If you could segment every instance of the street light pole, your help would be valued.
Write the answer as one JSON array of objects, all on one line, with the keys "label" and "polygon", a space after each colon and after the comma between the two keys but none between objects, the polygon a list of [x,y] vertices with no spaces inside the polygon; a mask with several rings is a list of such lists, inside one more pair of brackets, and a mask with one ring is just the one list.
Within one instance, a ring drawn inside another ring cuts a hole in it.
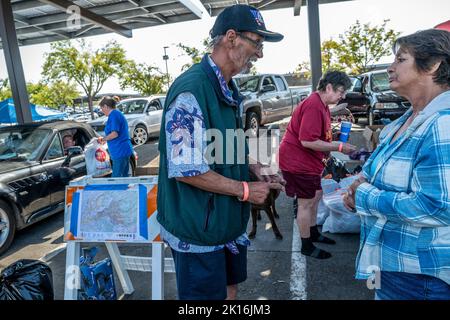
[{"label": "street light pole", "polygon": [[169,47],[167,46],[162,47],[164,48],[164,53],[163,60],[165,60],[166,68],[167,85],[167,91],[169,90],[170,82],[168,68],[168,62],[167,62],[169,58],[169,57],[166,53],[166,49]]}]

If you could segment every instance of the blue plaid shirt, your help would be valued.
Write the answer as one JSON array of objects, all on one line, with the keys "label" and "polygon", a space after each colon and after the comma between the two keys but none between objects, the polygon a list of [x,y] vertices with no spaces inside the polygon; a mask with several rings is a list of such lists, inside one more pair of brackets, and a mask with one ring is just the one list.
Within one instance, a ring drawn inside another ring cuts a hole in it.
[{"label": "blue plaid shirt", "polygon": [[[375,270],[424,274],[436,277],[450,284],[450,90],[433,99],[398,139],[392,143],[383,154],[378,153],[412,114],[411,108],[400,118],[385,127],[380,136],[380,145],[365,164],[363,174],[369,182],[359,185],[356,194],[356,208],[362,221],[359,252],[356,261],[356,279],[365,279],[372,275],[371,271]],[[379,156],[374,172],[370,170],[372,163]]]},{"label": "blue plaid shirt", "polygon": [[[175,100],[168,108],[165,119],[166,140],[166,144],[168,163],[168,178],[194,176],[203,174],[209,171],[209,167],[206,160],[203,155],[207,147],[206,140],[206,129],[202,112],[196,99],[190,92],[185,92],[178,95]],[[227,247],[229,251],[235,254],[239,253],[236,243],[245,246],[249,246],[250,242],[245,232],[235,240],[225,244],[216,246],[201,246],[188,243],[181,240],[166,230],[161,225],[161,236],[166,243],[173,249],[180,252],[199,253],[211,252]],[[234,101],[232,97],[231,92],[220,70],[215,64],[209,56],[207,60],[213,69],[218,79],[225,97],[231,101]],[[196,146],[202,146],[200,151]]]}]

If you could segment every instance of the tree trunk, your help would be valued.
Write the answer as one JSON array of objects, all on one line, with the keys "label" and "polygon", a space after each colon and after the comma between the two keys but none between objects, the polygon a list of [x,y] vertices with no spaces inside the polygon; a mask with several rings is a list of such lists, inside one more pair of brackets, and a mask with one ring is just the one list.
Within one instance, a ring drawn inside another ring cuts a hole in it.
[{"label": "tree trunk", "polygon": [[94,119],[93,104],[93,97],[90,95],[88,95],[88,102],[89,110],[91,114],[91,119],[94,120],[95,118]]}]

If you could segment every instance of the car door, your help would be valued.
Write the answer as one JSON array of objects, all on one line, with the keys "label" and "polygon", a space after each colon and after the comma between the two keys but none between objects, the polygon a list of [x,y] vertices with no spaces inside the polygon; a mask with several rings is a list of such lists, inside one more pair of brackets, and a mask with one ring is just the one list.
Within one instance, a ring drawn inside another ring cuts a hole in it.
[{"label": "car door", "polygon": [[[49,178],[52,184],[52,187],[50,191],[50,201],[52,206],[63,205],[65,194],[65,188],[69,181],[86,174],[86,165],[84,155],[77,155],[72,157],[68,167],[63,168],[62,165],[67,156],[64,152],[61,139],[62,133],[58,132],[54,137],[42,161],[43,166],[45,166],[50,173]],[[87,141],[89,141],[83,129],[77,128],[74,136],[75,138],[75,146],[79,146],[83,148]]]},{"label": "car door", "polygon": [[147,126],[149,129],[149,134],[159,134],[162,116],[163,107],[163,103],[161,99],[162,98],[156,98],[148,102],[146,109],[146,120]]},{"label": "car door", "polygon": [[276,117],[277,105],[278,101],[277,97],[278,93],[276,90],[272,91],[263,92],[265,86],[272,85],[276,88],[275,83],[272,76],[264,76],[262,80],[261,89],[260,93],[258,98],[260,99],[263,106],[262,111],[266,116],[267,122],[275,121]]},{"label": "car door", "polygon": [[274,97],[277,99],[275,105],[276,109],[275,116],[275,121],[282,119],[291,115],[292,109],[292,97],[291,93],[289,89],[286,85],[281,76],[274,76],[275,83],[277,88],[277,92],[278,94]]},{"label": "car door", "polygon": [[[17,202],[22,208],[22,215],[26,221],[35,213],[47,210],[50,203],[50,196],[48,190],[48,173],[41,164],[38,157],[49,143],[49,138],[52,134],[51,130],[28,128],[26,127],[11,134],[11,142],[15,151],[25,156],[28,159],[24,161],[16,161],[11,163],[10,166],[14,166],[18,168],[14,171],[13,178],[8,184],[14,191],[17,198]],[[8,164],[2,163],[3,168]]]},{"label": "car door", "polygon": [[44,168],[39,163],[35,163],[32,167],[15,172],[18,178],[8,184],[15,192],[17,196],[17,202],[22,206],[22,214],[26,222],[34,213],[47,210],[50,204],[50,196],[48,192],[48,174]]}]

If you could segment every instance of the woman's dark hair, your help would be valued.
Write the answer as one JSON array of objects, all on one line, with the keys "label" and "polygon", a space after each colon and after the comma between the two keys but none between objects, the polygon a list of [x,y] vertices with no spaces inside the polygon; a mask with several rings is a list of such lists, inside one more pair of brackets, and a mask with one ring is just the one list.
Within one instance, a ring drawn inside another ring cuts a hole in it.
[{"label": "woman's dark hair", "polygon": [[441,62],[439,67],[433,75],[433,80],[438,84],[450,86],[450,32],[444,30],[432,29],[420,31],[413,34],[401,37],[396,40],[393,46],[394,55],[399,51],[406,51],[414,57],[416,67],[419,72],[428,72],[436,63]]},{"label": "woman's dark hair", "polygon": [[331,84],[334,90],[336,90],[340,87],[342,87],[346,90],[347,90],[351,87],[352,83],[350,79],[347,75],[346,73],[339,71],[327,71],[322,77],[319,81],[318,85],[317,86],[317,90],[321,91],[325,91],[327,84]]},{"label": "woman's dark hair", "polygon": [[112,109],[114,109],[116,108],[116,104],[120,101],[120,98],[117,96],[109,97],[111,96],[104,96],[99,103],[100,106],[105,105]]}]

